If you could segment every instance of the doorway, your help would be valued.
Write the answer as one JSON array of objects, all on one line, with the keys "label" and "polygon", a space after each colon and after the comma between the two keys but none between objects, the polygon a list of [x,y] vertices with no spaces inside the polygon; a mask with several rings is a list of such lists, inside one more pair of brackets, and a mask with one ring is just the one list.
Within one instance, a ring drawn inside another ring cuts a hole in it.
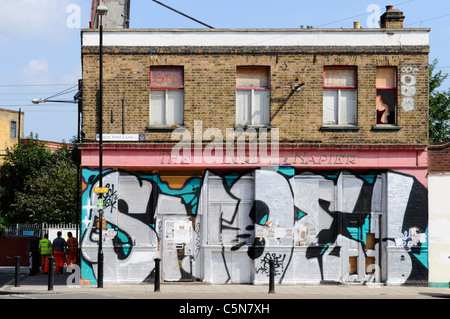
[{"label": "doorway", "polygon": [[195,265],[194,254],[194,230],[193,223],[190,216],[182,215],[162,215],[162,235],[163,235],[161,248],[162,264],[162,280],[168,282],[190,282],[194,281],[194,269]]},{"label": "doorway", "polygon": [[356,213],[342,214],[342,233],[345,239],[343,241],[342,278],[343,282],[352,283],[380,282],[381,278],[380,255],[380,225],[381,215],[373,213],[364,214]]}]

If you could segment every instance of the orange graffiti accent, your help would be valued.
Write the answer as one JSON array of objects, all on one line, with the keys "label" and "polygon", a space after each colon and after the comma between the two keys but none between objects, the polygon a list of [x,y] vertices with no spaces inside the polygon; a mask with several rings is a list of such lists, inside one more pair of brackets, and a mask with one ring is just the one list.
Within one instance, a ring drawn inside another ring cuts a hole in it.
[{"label": "orange graffiti accent", "polygon": [[193,177],[192,175],[187,175],[185,176],[160,176],[160,180],[163,182],[167,183],[170,188],[173,189],[182,189],[186,184],[188,180],[189,179]]}]

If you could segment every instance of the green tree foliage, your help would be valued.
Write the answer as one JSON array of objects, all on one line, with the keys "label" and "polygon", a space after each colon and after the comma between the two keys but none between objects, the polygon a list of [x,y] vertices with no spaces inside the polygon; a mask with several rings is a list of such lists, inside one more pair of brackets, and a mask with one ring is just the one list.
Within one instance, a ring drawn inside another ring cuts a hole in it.
[{"label": "green tree foliage", "polygon": [[438,61],[435,59],[429,67],[429,72],[430,76],[429,81],[429,136],[430,142],[435,143],[441,142],[450,139],[450,89],[446,92],[438,91],[438,89],[447,78],[449,75],[441,71],[435,72]]},{"label": "green tree foliage", "polygon": [[0,219],[4,224],[27,223],[40,223],[77,222],[76,198],[77,182],[77,167],[73,160],[73,156],[70,145],[53,152],[47,149],[44,145],[31,135],[24,144],[18,144],[8,151],[3,165],[0,169]]}]

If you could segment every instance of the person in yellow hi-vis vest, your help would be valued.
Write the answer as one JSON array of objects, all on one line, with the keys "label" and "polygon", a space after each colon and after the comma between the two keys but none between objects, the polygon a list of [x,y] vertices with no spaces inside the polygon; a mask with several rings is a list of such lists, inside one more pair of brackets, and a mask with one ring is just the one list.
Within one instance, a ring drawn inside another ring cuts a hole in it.
[{"label": "person in yellow hi-vis vest", "polygon": [[51,242],[48,238],[48,234],[45,234],[43,240],[42,238],[39,242],[39,248],[41,255],[41,265],[42,271],[44,274],[48,273],[49,269],[49,262],[48,258],[51,256],[52,252],[52,247]]}]

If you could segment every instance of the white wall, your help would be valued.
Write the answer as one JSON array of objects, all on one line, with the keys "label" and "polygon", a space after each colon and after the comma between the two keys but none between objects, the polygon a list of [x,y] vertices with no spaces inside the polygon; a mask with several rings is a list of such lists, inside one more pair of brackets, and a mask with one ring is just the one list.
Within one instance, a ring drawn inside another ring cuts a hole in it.
[{"label": "white wall", "polygon": [[447,287],[450,281],[450,174],[434,174],[428,176],[429,202],[429,262],[430,266],[429,273],[429,279],[430,285],[443,285]]},{"label": "white wall", "polygon": [[[250,30],[240,29],[188,30],[131,29],[124,31],[116,30],[104,31],[104,46],[170,46],[298,46],[396,46],[400,45],[407,46],[429,46],[429,29],[412,29],[396,30],[389,33],[365,29],[335,29],[331,30],[301,29],[248,29]],[[99,39],[97,30],[82,30],[82,46],[98,46]]]}]

